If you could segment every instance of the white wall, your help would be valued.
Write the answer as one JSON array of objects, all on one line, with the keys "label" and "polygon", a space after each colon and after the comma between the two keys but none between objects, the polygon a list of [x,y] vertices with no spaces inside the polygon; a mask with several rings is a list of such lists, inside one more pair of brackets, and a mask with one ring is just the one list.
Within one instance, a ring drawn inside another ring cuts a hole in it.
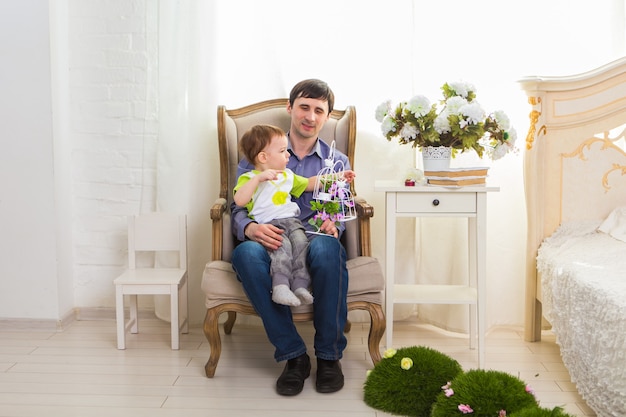
[{"label": "white wall", "polygon": [[47,0],[27,0],[18,2],[0,1],[0,54],[2,61],[0,68],[0,266],[0,318],[59,319],[68,305],[61,305],[58,290],[55,193],[55,176],[53,152],[53,136],[51,91],[49,20]]},{"label": "white wall", "polygon": [[[158,12],[175,3],[152,0],[9,0],[0,3],[0,153],[0,318],[61,320],[74,308],[102,308],[113,310],[114,300],[112,280],[126,264],[125,216],[157,207],[157,157],[164,168],[159,184],[191,176],[189,211],[193,213],[190,288],[192,322],[201,322],[204,309],[199,284],[203,264],[209,258],[210,240],[207,208],[217,186],[217,152],[213,145],[215,102],[208,108],[196,106],[195,120],[206,118],[197,135],[204,141],[199,152],[193,149],[188,173],[168,169],[168,154],[157,155],[157,139],[164,130],[159,124],[159,111],[176,111],[178,106],[189,106],[189,91],[182,92],[168,106],[158,107],[168,98],[158,92],[179,93],[176,88],[162,88],[167,81],[165,66],[185,65],[187,61],[168,61],[159,75]],[[372,188],[377,175],[393,174],[394,167],[380,164],[381,160],[392,160],[408,150],[388,145],[381,138],[371,110],[381,99],[404,97],[409,90],[389,91],[388,75],[376,74],[378,93],[354,102],[368,76],[357,82],[342,82],[354,73],[328,65],[325,73],[317,75],[329,81],[344,104],[356,104],[359,109],[359,137],[373,146],[360,148],[360,155],[372,154],[362,168],[378,162],[377,170],[365,173],[359,183],[359,193],[378,208],[373,224],[375,254],[382,254],[383,204]],[[567,61],[585,70],[603,62],[606,48],[623,51],[623,45],[580,45],[590,37],[576,25],[556,33],[547,33],[550,24],[565,15],[570,2],[556,2],[539,14],[544,18],[517,39],[503,55],[521,53],[522,46],[531,51],[522,68],[514,68],[504,59],[501,70],[529,75],[533,72],[555,74],[549,64]],[[186,54],[202,48],[202,66],[188,65],[187,76],[200,78],[210,66],[216,85],[219,72],[232,69],[232,63],[215,63],[211,45],[190,43]],[[222,90],[231,97],[238,86],[249,100],[268,98],[264,93],[276,91],[280,87],[258,83],[259,71],[254,69],[256,78]],[[349,38],[376,60],[384,56],[382,48],[372,50],[372,45],[384,45],[385,35],[367,27],[371,39]],[[599,17],[587,30],[608,30],[599,6],[593,5]],[[420,73],[412,87],[420,92],[432,82]],[[176,144],[176,126],[166,126],[167,140]],[[605,0],[602,5],[619,5],[623,32],[623,5],[620,0]],[[277,26],[273,28],[282,40],[272,48],[284,47],[282,36],[292,36]],[[396,71],[412,71],[399,59],[390,66]],[[508,277],[496,277],[500,286],[510,288]],[[484,65],[468,65],[465,71],[484,71]],[[438,2],[429,13],[445,14]],[[204,95],[214,93],[212,87],[201,84]],[[508,198],[506,189],[491,200]],[[285,66],[285,80],[296,76]],[[462,48],[469,58],[476,53],[470,48]],[[345,12],[355,17],[348,1]],[[503,215],[503,228],[512,220]],[[503,307],[493,302],[493,312]],[[418,3],[406,0],[405,8]],[[498,96],[498,92],[485,91],[486,95]],[[568,43],[573,33],[580,37]],[[519,184],[521,176],[510,180]],[[521,300],[523,294],[511,295]],[[519,129],[522,140],[525,132]]]},{"label": "white wall", "polygon": [[[161,157],[163,183],[176,184],[175,178],[188,178],[167,163],[168,155],[157,155],[159,82],[157,21],[159,2],[152,0],[26,0],[18,2],[0,1],[0,48],[3,64],[0,68],[0,137],[3,145],[0,154],[0,247],[2,251],[0,266],[0,319],[33,319],[55,323],[72,315],[74,310],[103,309],[112,317],[115,301],[112,281],[126,265],[126,216],[157,209],[156,164]],[[200,228],[192,222],[190,233],[201,244],[188,248],[193,259],[190,295],[192,322],[200,323],[204,315],[203,296],[199,290],[202,267],[209,257],[210,234],[207,212]],[[141,297],[140,308],[153,308],[153,297]]]},{"label": "white wall", "polygon": [[[155,1],[27,0],[18,2],[0,2],[0,51],[3,61],[0,71],[0,138],[2,145],[0,156],[0,247],[2,251],[0,266],[0,318],[32,319],[55,322],[67,318],[75,308],[105,308],[111,311],[114,306],[113,279],[126,264],[126,216],[155,209],[155,173],[157,122],[156,76],[147,67],[154,68],[156,37],[150,39],[147,27],[147,9],[155,5]],[[144,298],[142,306],[153,304],[152,298]]]},{"label": "white wall", "polygon": [[[157,48],[156,41],[150,42],[147,32],[146,9],[154,1],[137,1],[115,0],[110,1],[68,0],[67,20],[69,112],[68,141],[65,152],[71,154],[72,209],[73,261],[75,307],[111,307],[115,305],[112,281],[126,264],[126,216],[155,209],[155,168],[158,119],[156,104],[156,77],[150,70],[155,68],[151,52]],[[142,301],[152,302],[145,296]]]}]

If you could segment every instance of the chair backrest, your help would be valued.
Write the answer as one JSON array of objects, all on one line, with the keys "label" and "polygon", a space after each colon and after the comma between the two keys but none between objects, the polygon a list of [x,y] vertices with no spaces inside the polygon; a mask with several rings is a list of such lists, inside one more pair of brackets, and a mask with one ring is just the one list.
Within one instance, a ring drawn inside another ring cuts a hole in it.
[{"label": "chair backrest", "polygon": [[[279,127],[286,131],[290,129],[291,119],[287,111],[288,98],[280,98],[261,102],[236,109],[226,109],[223,105],[218,106],[217,118],[218,124],[218,137],[220,160],[220,197],[227,200],[229,207],[232,202],[232,190],[235,184],[238,164],[241,158],[238,147],[241,136],[251,127],[257,124],[271,124]],[[329,118],[320,133],[320,137],[329,144],[335,141],[336,148],[347,156],[354,171],[355,163],[354,158],[356,142],[356,111],[354,106],[349,106],[344,110],[333,110]],[[230,227],[230,216],[225,216],[223,224],[223,247],[222,256],[223,260],[230,261],[230,255],[234,246],[234,240]],[[352,235],[358,233],[353,222],[347,222],[347,227]],[[354,183],[351,183],[352,193],[356,196]],[[356,252],[348,250],[350,258],[350,253],[355,254]]]},{"label": "chair backrest", "polygon": [[128,245],[129,269],[136,269],[137,252],[178,252],[178,268],[187,269],[186,215],[182,215],[167,213],[157,212],[137,215],[128,217]]}]

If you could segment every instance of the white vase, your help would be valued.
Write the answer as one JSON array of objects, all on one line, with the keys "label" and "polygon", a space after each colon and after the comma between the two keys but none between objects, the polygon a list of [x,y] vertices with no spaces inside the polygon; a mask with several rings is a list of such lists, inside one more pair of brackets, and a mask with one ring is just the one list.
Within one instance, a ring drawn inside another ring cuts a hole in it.
[{"label": "white vase", "polygon": [[452,148],[443,146],[436,147],[432,146],[421,148],[423,161],[424,171],[435,171],[448,170],[450,166],[450,161],[452,152]]}]

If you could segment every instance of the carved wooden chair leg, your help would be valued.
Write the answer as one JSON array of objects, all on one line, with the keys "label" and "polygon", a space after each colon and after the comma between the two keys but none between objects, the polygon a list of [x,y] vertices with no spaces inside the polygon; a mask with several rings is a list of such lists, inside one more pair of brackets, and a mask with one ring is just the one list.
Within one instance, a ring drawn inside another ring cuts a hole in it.
[{"label": "carved wooden chair leg", "polygon": [[234,311],[228,311],[228,317],[224,324],[224,330],[225,334],[231,334],[234,325],[237,317],[237,313]]},{"label": "carved wooden chair leg", "polygon": [[219,332],[219,325],[218,321],[220,312],[219,313],[219,308],[212,308],[207,310],[203,328],[204,333],[209,343],[210,349],[210,356],[205,366],[205,373],[208,378],[213,378],[221,353],[221,340]]},{"label": "carved wooden chair leg", "polygon": [[386,328],[386,323],[384,313],[382,307],[377,304],[369,304],[369,310],[371,321],[370,330],[368,338],[368,347],[371,358],[374,365],[381,361],[380,343]]},{"label": "carved wooden chair leg", "polygon": [[347,320],[345,325],[344,328],[344,333],[349,333],[351,331],[351,327],[352,325],[350,321],[351,320]]},{"label": "carved wooden chair leg", "polygon": [[348,310],[364,310],[368,312],[370,316],[370,329],[368,337],[368,347],[371,359],[375,366],[382,359],[379,346],[386,327],[384,313],[382,307],[378,304],[362,301],[349,302]]}]

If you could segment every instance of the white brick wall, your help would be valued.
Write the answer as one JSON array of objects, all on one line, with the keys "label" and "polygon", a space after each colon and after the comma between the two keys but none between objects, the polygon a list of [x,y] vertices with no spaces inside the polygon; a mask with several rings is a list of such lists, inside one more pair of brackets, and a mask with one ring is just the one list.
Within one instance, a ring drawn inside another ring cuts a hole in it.
[{"label": "white brick wall", "polygon": [[126,264],[126,216],[155,208],[155,178],[156,144],[158,129],[157,65],[156,38],[152,24],[157,5],[152,0],[69,0],[69,59],[70,123],[72,171],[75,303],[77,307],[112,307],[114,303],[112,280]]}]

